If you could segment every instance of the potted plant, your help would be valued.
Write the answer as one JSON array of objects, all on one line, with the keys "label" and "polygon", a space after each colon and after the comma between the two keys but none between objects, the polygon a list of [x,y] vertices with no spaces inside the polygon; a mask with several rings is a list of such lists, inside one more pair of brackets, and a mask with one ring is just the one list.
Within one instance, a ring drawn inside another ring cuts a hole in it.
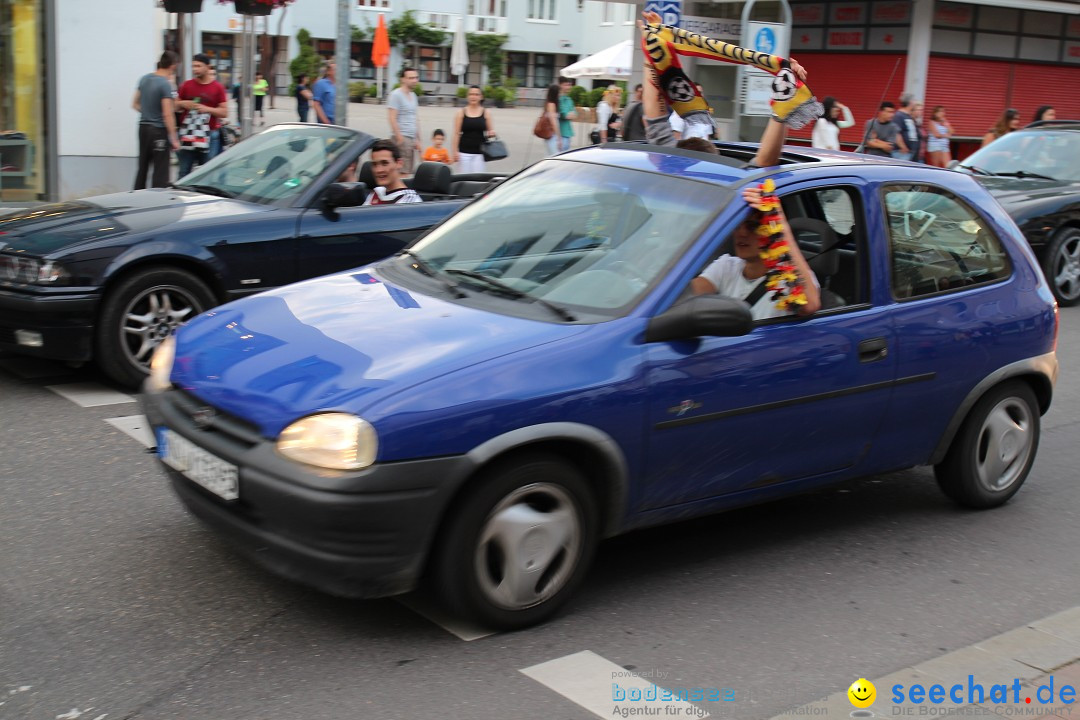
[{"label": "potted plant", "polygon": [[226,4],[233,3],[236,13],[246,15],[270,15],[273,10],[291,4],[292,0],[219,0],[219,4]]},{"label": "potted plant", "polygon": [[167,12],[174,13],[197,13],[202,11],[202,0],[162,0],[163,7]]}]

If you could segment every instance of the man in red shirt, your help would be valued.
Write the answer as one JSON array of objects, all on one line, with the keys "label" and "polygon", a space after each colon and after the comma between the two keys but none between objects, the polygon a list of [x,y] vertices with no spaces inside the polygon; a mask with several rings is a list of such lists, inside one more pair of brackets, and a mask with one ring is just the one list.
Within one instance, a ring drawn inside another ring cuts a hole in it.
[{"label": "man in red shirt", "polygon": [[227,116],[228,112],[226,91],[222,85],[212,78],[209,57],[202,53],[192,56],[192,78],[182,84],[178,93],[177,108],[185,112],[180,121],[180,141],[178,178],[185,177],[196,165],[200,165],[208,161],[212,134],[217,133],[221,123]]}]

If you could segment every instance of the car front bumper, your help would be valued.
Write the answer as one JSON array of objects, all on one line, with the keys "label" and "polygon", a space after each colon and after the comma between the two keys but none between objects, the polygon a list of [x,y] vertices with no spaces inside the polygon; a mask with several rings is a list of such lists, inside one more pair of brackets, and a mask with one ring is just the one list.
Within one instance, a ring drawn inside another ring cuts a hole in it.
[{"label": "car front bumper", "polygon": [[319,471],[278,456],[273,441],[258,436],[253,428],[236,419],[216,415],[210,427],[198,428],[192,415],[208,407],[198,399],[177,389],[161,393],[143,393],[142,404],[153,429],[166,427],[219,458],[239,467],[239,499],[225,501],[162,462],[175,492],[192,513],[211,528],[230,539],[242,552],[277,575],[343,597],[380,597],[407,592],[417,586],[445,508],[469,472],[469,462],[462,456],[375,465],[360,472]]},{"label": "car front bumper", "polygon": [[[94,324],[99,298],[98,293],[65,295],[35,295],[0,289],[0,349],[37,357],[68,361],[83,362],[92,358]],[[34,344],[27,344],[25,338],[28,333],[37,335]]]}]

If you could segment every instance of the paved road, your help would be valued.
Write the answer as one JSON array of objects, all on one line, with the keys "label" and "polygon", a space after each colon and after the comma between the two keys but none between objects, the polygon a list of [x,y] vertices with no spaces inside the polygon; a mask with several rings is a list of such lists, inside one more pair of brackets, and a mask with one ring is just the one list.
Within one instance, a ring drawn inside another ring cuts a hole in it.
[{"label": "paved road", "polygon": [[878,678],[1076,605],[1080,590],[1079,381],[1072,369],[1080,348],[1080,308],[1063,310],[1059,352],[1063,369],[1054,406],[1044,420],[1041,450],[1027,487],[1005,508],[983,513],[960,511],[944,500],[927,468],[859,480],[801,497],[616,539],[603,544],[594,571],[567,612],[542,628],[470,639],[466,629],[443,626],[396,599],[360,602],[336,599],[278,580],[239,558],[182,510],[139,440],[137,404],[108,388],[94,372],[0,356],[0,718],[16,720],[225,719],[458,718],[594,718],[574,689],[631,681],[617,674],[625,667],[668,688],[729,688],[731,700],[676,707],[669,717],[693,717],[699,708],[716,717],[765,718],[843,690],[857,677]]}]

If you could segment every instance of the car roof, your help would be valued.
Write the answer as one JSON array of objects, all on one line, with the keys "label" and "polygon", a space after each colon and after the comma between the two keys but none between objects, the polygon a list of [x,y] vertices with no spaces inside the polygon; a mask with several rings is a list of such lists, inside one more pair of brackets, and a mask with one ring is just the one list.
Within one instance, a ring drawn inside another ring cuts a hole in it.
[{"label": "car roof", "polygon": [[[558,155],[560,159],[580,161],[659,173],[725,185],[737,184],[760,175],[774,172],[777,167],[761,168],[749,166],[759,147],[757,143],[714,142],[719,154],[672,147],[663,147],[642,142],[614,142],[574,150]],[[837,167],[846,166],[856,169],[868,166],[892,165],[898,167],[915,167],[912,163],[888,158],[799,146],[784,146],[779,164],[785,171],[803,167]]]}]

